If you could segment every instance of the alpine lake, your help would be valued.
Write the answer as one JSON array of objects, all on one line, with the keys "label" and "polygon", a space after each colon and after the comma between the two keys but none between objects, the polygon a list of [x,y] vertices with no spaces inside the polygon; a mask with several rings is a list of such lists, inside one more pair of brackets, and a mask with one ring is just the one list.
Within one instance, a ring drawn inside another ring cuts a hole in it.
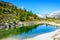
[{"label": "alpine lake", "polygon": [[11,29],[5,30],[0,30],[0,39],[9,37],[10,36],[16,38],[24,39],[31,38],[32,36],[32,38],[38,35],[45,34],[43,33],[48,33],[54,31],[58,29],[56,26],[54,26],[46,24],[41,24],[37,25],[27,26],[25,26],[18,28]]}]

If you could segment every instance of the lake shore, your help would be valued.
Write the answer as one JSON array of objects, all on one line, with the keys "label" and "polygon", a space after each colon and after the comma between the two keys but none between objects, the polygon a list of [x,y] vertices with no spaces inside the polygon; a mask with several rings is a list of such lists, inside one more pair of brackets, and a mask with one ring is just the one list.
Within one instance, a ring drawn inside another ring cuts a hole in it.
[{"label": "lake shore", "polygon": [[42,21],[40,22],[35,22],[38,24],[43,24],[41,23],[46,24],[54,26],[57,26],[55,27],[60,28],[60,23],[52,22]]},{"label": "lake shore", "polygon": [[[27,40],[53,40],[55,38],[55,34],[56,36],[60,37],[60,34],[57,33],[59,33],[60,33],[59,31],[60,31],[60,29],[57,30],[49,33],[48,33],[36,36],[36,37],[24,39]],[[58,37],[56,37],[56,38],[57,38]],[[56,35],[56,34],[57,34],[57,35]],[[59,39],[60,39],[60,38],[59,38]]]}]

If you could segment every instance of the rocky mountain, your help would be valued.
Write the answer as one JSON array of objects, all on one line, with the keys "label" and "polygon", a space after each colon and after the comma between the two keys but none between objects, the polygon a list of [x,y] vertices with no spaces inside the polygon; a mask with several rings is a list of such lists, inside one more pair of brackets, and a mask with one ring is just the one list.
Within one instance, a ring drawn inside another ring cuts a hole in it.
[{"label": "rocky mountain", "polygon": [[55,11],[51,13],[48,13],[47,17],[56,18],[60,18],[60,9],[59,11]]}]

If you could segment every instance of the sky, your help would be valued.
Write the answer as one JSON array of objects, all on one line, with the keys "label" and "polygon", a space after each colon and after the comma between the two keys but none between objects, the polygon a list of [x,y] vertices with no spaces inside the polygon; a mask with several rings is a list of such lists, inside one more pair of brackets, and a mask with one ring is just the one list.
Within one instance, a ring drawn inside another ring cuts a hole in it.
[{"label": "sky", "polygon": [[19,8],[23,7],[27,10],[31,11],[36,14],[46,14],[51,12],[58,11],[60,10],[60,0],[2,0],[8,2],[9,2],[15,5]]}]

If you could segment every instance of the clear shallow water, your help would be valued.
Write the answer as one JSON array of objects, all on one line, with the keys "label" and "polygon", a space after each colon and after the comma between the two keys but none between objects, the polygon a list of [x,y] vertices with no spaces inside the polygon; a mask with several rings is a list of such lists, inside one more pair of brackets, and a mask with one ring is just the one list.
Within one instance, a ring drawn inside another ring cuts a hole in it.
[{"label": "clear shallow water", "polygon": [[57,29],[55,26],[47,25],[43,24],[45,25],[39,25],[35,28],[34,28],[31,30],[27,32],[20,34],[18,34],[14,37],[18,38],[21,38],[26,39],[24,38],[29,38],[42,34],[54,31]]}]

